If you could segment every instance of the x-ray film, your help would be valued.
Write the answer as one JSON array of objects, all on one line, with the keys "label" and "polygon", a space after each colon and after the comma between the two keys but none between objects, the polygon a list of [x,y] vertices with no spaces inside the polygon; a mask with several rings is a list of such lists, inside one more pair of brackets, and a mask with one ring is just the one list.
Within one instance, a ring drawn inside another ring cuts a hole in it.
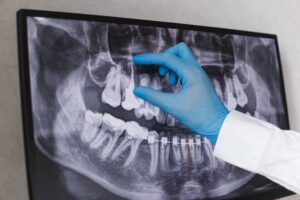
[{"label": "x-ray film", "polygon": [[19,15],[20,66],[21,76],[26,153],[31,199],[36,200],[59,199],[94,200],[99,199],[114,200],[129,199],[133,200],[218,199],[271,199],[289,194],[286,190],[265,178],[231,165],[212,156],[214,147],[207,139],[193,133],[170,115],[135,96],[132,90],[137,86],[149,86],[165,92],[175,92],[180,89],[180,83],[172,87],[168,85],[168,77],[163,78],[158,75],[157,66],[142,67],[134,64],[131,59],[136,54],[148,52],[161,52],[175,44],[185,42],[194,54],[198,62],[207,73],[218,94],[229,110],[237,110],[274,124],[284,129],[288,129],[288,120],[276,36],[272,35],[168,23],[105,17],[30,11],[22,11]]}]

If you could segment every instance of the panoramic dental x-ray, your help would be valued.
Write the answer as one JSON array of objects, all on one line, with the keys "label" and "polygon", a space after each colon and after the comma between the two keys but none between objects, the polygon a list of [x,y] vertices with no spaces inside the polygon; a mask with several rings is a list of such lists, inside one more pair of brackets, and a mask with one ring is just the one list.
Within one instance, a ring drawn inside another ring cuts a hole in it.
[{"label": "panoramic dental x-ray", "polygon": [[274,39],[190,30],[114,23],[35,17],[27,17],[31,91],[35,145],[40,152],[54,163],[84,177],[75,179],[62,175],[60,181],[73,197],[69,199],[104,199],[101,192],[90,192],[84,196],[79,188],[90,186],[84,182],[90,180],[89,184],[94,184],[106,191],[105,199],[160,200],[171,199],[214,199],[231,196],[236,197],[246,194],[271,190],[279,186],[266,180],[264,185],[257,186],[251,182],[256,175],[224,162],[213,156],[214,146],[205,138],[190,131],[173,117],[154,106],[136,97],[133,93],[133,89],[138,86],[148,86],[166,92],[175,92],[180,90],[180,81],[174,86],[168,85],[168,77],[160,77],[156,66],[142,67],[132,62],[132,57],[140,53],[151,52],[160,52],[179,42],[185,42],[190,48],[199,63],[207,73],[218,94],[229,110],[235,109],[283,128],[287,126],[281,94],[276,88],[280,88],[279,70]]}]

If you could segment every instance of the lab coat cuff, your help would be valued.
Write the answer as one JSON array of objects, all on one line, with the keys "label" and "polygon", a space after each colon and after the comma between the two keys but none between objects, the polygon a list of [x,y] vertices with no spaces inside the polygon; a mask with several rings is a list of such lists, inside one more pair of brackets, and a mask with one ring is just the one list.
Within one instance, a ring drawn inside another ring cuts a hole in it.
[{"label": "lab coat cuff", "polygon": [[269,124],[256,119],[252,117],[237,111],[231,111],[227,116],[224,121],[221,128],[214,150],[214,155],[218,158],[223,160],[231,164],[252,172],[256,173],[258,172],[270,139],[271,139],[272,133],[271,128]]}]

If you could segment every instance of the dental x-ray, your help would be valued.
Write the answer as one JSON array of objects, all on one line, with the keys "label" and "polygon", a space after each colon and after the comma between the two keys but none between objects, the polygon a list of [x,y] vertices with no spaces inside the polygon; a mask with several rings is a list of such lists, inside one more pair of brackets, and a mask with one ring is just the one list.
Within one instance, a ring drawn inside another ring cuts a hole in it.
[{"label": "dental x-ray", "polygon": [[193,133],[178,122],[175,118],[135,96],[132,91],[137,86],[150,86],[158,90],[169,92],[180,90],[180,83],[173,87],[168,86],[168,78],[163,78],[158,75],[156,66],[142,67],[132,63],[132,56],[146,52],[160,52],[177,43],[184,42],[189,46],[201,66],[207,73],[218,94],[229,110],[235,109],[247,114],[274,124],[284,129],[289,128],[276,37],[272,35],[176,24],[91,16],[23,11],[20,16],[21,28],[21,60],[27,58],[21,64],[21,84],[28,84],[27,88],[22,87],[23,106],[30,105],[23,109],[24,118],[32,118],[23,126],[32,128],[31,132],[25,130],[25,137],[31,198],[35,200],[41,199],[110,200],[129,199],[133,200],[218,199],[272,199],[277,196],[286,196],[288,192],[276,184],[260,176],[231,165],[212,156],[214,147],[207,139]]}]

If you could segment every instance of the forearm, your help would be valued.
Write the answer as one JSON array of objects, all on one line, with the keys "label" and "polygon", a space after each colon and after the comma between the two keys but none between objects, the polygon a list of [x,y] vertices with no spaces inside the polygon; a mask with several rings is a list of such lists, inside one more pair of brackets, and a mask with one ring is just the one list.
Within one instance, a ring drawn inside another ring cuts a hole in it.
[{"label": "forearm", "polygon": [[215,156],[227,162],[249,171],[263,175],[275,182],[297,193],[300,193],[300,173],[298,173],[298,169],[300,169],[300,134],[293,131],[285,131],[280,129],[273,125],[254,118],[236,111],[232,111],[226,118],[221,128],[214,152]]}]

